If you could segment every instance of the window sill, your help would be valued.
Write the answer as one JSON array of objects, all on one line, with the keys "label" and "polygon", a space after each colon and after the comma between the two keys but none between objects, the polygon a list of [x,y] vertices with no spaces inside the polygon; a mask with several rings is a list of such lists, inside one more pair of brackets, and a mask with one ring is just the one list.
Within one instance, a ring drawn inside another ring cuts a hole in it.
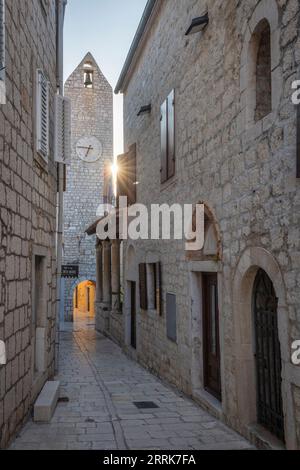
[{"label": "window sill", "polygon": [[178,347],[178,341],[177,339],[175,340],[167,336],[167,340],[172,344],[173,344],[173,345]]},{"label": "window sill", "polygon": [[34,160],[43,171],[48,173],[49,171],[49,160],[45,160],[39,153],[35,152],[34,156]]},{"label": "window sill", "polygon": [[123,312],[122,313],[122,309],[113,309],[112,311],[111,309],[111,314],[114,315],[118,316],[122,316]]},{"label": "window sill", "polygon": [[177,176],[175,175],[163,183],[161,183],[160,193],[161,192],[163,192],[169,189],[171,186],[175,186],[177,184],[178,180]]},{"label": "window sill", "polygon": [[263,133],[267,131],[274,125],[275,121],[276,115],[275,111],[273,111],[260,120],[256,122],[249,124],[248,125],[244,133],[243,139],[243,143],[249,143],[261,136]]},{"label": "window sill", "polygon": [[276,114],[274,111],[272,111],[261,120],[262,124],[262,128],[263,132],[267,131],[268,130],[272,127],[275,122]]},{"label": "window sill", "polygon": [[159,315],[158,314],[157,310],[153,309],[149,309],[145,311],[144,312],[150,316],[150,317],[155,318]]}]

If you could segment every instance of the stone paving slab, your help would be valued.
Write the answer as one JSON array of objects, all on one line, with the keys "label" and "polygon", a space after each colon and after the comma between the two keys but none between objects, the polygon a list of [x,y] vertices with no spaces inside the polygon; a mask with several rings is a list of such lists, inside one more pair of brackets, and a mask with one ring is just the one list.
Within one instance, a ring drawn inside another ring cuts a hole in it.
[{"label": "stone paving slab", "polygon": [[[148,450],[230,450],[251,449],[252,447],[247,441],[191,401],[160,381],[150,373],[128,358],[114,343],[95,332],[92,325],[87,326],[81,324],[65,327],[61,333],[59,374],[57,378],[61,382],[60,397],[67,397],[69,401],[59,402],[51,422],[47,424],[40,424],[28,421],[11,446],[11,450],[84,450],[88,449],[109,450],[137,450],[141,449]],[[140,410],[133,403],[138,401],[152,401],[160,407],[155,409]]]}]

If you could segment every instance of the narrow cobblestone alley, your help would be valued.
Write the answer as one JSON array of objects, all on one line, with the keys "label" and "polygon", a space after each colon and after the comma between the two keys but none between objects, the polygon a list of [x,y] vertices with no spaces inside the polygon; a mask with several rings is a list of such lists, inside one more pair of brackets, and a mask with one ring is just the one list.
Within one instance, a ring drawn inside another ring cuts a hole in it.
[{"label": "narrow cobblestone alley", "polygon": [[[247,441],[204,411],[187,398],[182,396],[125,356],[119,347],[109,340],[96,333],[91,322],[86,325],[81,321],[74,323],[74,330],[64,326],[61,335],[59,380],[61,381],[60,400],[53,418],[50,424],[37,424],[29,420],[12,445],[10,449],[58,450],[71,449],[75,450],[94,449],[102,450],[129,449],[165,450],[180,449],[184,450],[219,449],[246,449],[251,447]],[[145,410],[137,408],[134,402],[144,402],[153,401],[159,408]]]}]

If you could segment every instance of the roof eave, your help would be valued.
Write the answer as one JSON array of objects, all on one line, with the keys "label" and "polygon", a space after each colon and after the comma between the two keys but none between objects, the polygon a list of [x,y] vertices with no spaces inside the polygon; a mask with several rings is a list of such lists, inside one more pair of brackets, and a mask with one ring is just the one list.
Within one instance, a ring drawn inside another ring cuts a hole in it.
[{"label": "roof eave", "polygon": [[156,7],[160,4],[161,0],[148,0],[142,17],[128,54],[115,89],[115,94],[122,93],[124,92],[125,85],[127,81],[129,73],[133,68],[136,62],[142,42],[144,36],[148,29],[150,21],[154,17],[154,13],[158,10],[154,7]]}]

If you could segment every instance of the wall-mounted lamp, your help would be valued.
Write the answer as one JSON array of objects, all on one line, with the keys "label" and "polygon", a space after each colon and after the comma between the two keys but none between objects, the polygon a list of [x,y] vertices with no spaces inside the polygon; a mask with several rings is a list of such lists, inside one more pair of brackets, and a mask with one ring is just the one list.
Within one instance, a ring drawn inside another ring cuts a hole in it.
[{"label": "wall-mounted lamp", "polygon": [[194,34],[199,32],[203,31],[206,26],[207,26],[209,22],[209,17],[207,12],[205,15],[193,19],[191,24],[185,34],[186,35]]},{"label": "wall-mounted lamp", "polygon": [[140,109],[137,115],[138,116],[140,116],[144,114],[150,114],[151,112],[151,108],[152,110],[151,104],[145,106],[142,106]]}]

